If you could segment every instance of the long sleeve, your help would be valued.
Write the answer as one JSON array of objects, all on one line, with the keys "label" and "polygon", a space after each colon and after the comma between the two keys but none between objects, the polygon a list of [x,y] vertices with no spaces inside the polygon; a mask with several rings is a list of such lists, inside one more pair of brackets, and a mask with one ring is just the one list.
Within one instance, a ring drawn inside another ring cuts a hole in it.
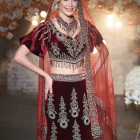
[{"label": "long sleeve", "polygon": [[31,32],[24,36],[19,38],[20,45],[24,44],[30,51],[31,52],[36,55],[42,57],[46,54],[48,45],[48,42],[50,38],[49,29],[49,27],[46,22],[42,22],[44,23],[41,23],[31,31]]}]

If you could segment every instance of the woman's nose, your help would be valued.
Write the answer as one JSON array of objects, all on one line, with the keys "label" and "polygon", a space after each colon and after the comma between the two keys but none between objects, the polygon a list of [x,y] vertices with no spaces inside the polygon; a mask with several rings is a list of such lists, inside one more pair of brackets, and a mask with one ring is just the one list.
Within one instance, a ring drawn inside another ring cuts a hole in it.
[{"label": "woman's nose", "polygon": [[69,0],[69,6],[73,6],[72,1],[73,0]]}]

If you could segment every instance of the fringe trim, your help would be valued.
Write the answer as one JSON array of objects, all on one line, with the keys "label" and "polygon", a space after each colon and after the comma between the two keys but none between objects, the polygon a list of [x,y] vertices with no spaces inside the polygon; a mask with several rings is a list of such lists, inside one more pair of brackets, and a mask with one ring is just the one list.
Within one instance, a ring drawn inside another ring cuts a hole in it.
[{"label": "fringe trim", "polygon": [[60,61],[50,60],[50,65],[54,67],[59,67],[63,68],[64,67],[69,69],[73,69],[73,70],[77,69],[81,66],[84,65],[84,59],[80,60],[79,62],[75,63],[71,63]]}]

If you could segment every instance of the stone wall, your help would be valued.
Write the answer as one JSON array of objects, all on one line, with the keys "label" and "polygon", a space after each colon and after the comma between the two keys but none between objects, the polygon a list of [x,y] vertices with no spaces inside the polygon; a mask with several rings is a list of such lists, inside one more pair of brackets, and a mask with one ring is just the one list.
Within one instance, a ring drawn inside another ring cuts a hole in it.
[{"label": "stone wall", "polygon": [[[112,70],[114,85],[115,95],[123,95],[124,93],[124,85],[126,76],[131,69],[136,66],[140,64],[140,55],[134,53],[134,49],[138,47],[139,46],[139,42],[135,41],[131,41],[129,38],[128,27],[126,23],[125,18],[119,20],[122,22],[122,27],[118,29],[114,27],[110,28],[106,25],[108,19],[107,19],[105,14],[104,13],[97,10],[94,16],[97,26],[103,36],[103,37],[107,42],[107,46],[109,50],[110,54]],[[0,88],[1,92],[0,94],[11,93],[37,93],[38,87],[38,75],[35,73],[25,68],[14,61],[12,59],[14,55],[14,54],[19,46],[18,38],[26,34],[31,31],[34,27],[32,26],[30,22],[26,21],[22,18],[19,22],[20,25],[16,30],[12,31],[14,34],[14,36],[12,40],[8,40],[5,38],[0,37],[0,45],[1,49],[0,54]],[[38,64],[38,57],[32,54],[29,54],[29,59],[34,62],[37,66]]]}]

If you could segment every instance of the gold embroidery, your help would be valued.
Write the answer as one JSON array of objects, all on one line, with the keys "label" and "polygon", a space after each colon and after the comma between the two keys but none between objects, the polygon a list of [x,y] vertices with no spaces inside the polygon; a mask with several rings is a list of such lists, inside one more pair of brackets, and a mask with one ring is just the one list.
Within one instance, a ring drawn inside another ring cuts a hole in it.
[{"label": "gold embroidery", "polygon": [[60,110],[59,116],[58,123],[60,123],[60,127],[64,129],[68,127],[69,118],[68,120],[67,117],[67,112],[65,112],[66,108],[65,109],[66,103],[65,105],[64,100],[62,96],[61,97],[60,102],[59,106],[60,106],[59,110]]},{"label": "gold embroidery", "polygon": [[55,81],[59,81],[72,82],[80,81],[84,79],[85,78],[81,79],[83,78],[78,74],[72,75],[68,75],[54,74],[50,74],[51,78]]},{"label": "gold embroidery", "polygon": [[71,127],[75,129],[72,131],[74,134],[72,137],[73,137],[73,140],[81,140],[81,135],[79,134],[80,130],[79,129],[79,125],[78,125],[76,120],[74,120],[74,125]]},{"label": "gold embroidery", "polygon": [[83,99],[83,108],[84,106],[82,121],[83,119],[83,123],[86,125],[89,125],[90,123],[90,116],[89,112],[88,103],[85,93],[84,92]]},{"label": "gold embroidery", "polygon": [[52,24],[50,20],[49,22],[48,22],[54,34],[55,32],[56,34],[56,35],[59,39],[59,40],[63,42],[64,46],[66,46],[69,54],[74,58],[76,58],[79,54],[79,53],[83,51],[82,48],[83,50],[84,46],[85,43],[81,37],[79,33],[79,37],[77,38],[72,39],[74,38],[67,38],[67,35],[62,33],[56,29],[56,28],[53,24],[53,22]]},{"label": "gold embroidery", "polygon": [[72,108],[68,111],[71,113],[72,117],[76,118],[77,117],[78,117],[80,109],[78,107],[78,102],[76,101],[77,97],[76,98],[77,92],[76,94],[75,88],[73,88],[71,96],[73,96],[71,98],[72,102],[70,103],[71,107]]},{"label": "gold embroidery", "polygon": [[53,93],[54,92],[50,93],[49,94],[49,95],[47,107],[48,108],[47,112],[50,119],[55,119],[56,117],[55,113],[56,114],[58,113],[56,112],[55,109],[53,102],[54,101],[53,96],[54,96]]},{"label": "gold embroidery", "polygon": [[52,125],[51,130],[52,128],[51,134],[53,135],[50,136],[50,140],[57,140],[57,138],[56,134],[58,133],[56,129],[58,128],[56,126],[53,120]]},{"label": "gold embroidery", "polygon": [[51,42],[51,49],[52,49],[54,54],[57,56],[60,54],[60,48],[58,48],[58,44],[53,42]]}]

